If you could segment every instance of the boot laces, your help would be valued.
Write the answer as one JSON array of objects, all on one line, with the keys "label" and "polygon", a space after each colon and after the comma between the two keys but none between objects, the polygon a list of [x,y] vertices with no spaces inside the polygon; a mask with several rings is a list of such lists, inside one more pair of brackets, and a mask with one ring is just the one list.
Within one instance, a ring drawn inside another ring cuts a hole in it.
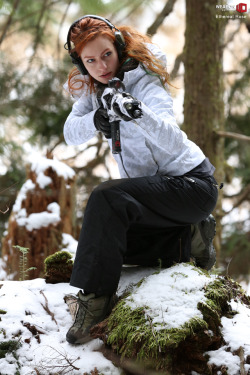
[{"label": "boot laces", "polygon": [[89,315],[94,316],[94,315],[90,310],[89,312],[88,306],[88,302],[90,301],[83,301],[79,298],[78,297],[77,304],[78,306],[75,312],[74,317],[75,321],[74,324],[78,324],[82,325],[83,320],[83,316],[84,318],[86,314],[91,314]]}]

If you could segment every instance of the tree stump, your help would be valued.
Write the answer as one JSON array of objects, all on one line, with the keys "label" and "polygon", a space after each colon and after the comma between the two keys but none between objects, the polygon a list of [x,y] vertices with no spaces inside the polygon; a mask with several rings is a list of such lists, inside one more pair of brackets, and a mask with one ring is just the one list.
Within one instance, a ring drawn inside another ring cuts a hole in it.
[{"label": "tree stump", "polygon": [[45,277],[46,283],[49,283],[54,284],[63,282],[68,283],[70,280],[71,275],[73,267],[73,261],[72,256],[69,252],[65,251],[60,251],[53,254],[46,258],[44,262],[45,264]]},{"label": "tree stump", "polygon": [[5,265],[5,269],[10,278],[14,280],[19,280],[20,276],[20,251],[12,247],[17,245],[29,249],[27,256],[27,268],[36,267],[36,269],[29,272],[29,279],[31,279],[43,276],[44,268],[44,259],[62,248],[62,234],[66,233],[74,236],[75,232],[75,174],[73,170],[65,164],[57,160],[40,157],[42,158],[32,164],[27,173],[27,178],[18,195],[9,219],[7,233],[3,239],[2,252],[2,257]]},{"label": "tree stump", "polygon": [[[151,370],[163,372],[165,374],[190,375],[194,372],[205,375],[215,375],[227,367],[227,363],[222,364],[219,369],[214,363],[208,363],[211,353],[221,348],[233,355],[238,355],[226,341],[222,327],[222,318],[233,319],[239,312],[232,309],[231,301],[244,306],[248,309],[250,305],[250,297],[246,296],[239,284],[227,277],[210,276],[207,272],[186,263],[176,265],[142,279],[133,290],[126,295],[122,296],[108,318],[92,328],[90,332],[93,338],[101,338],[105,344],[104,354],[106,353],[108,358],[112,358],[112,352],[116,353],[119,367],[126,369],[129,363],[137,365],[139,370],[135,373],[146,373]],[[240,355],[245,363],[244,357],[244,353]],[[239,358],[238,363],[243,361]]]}]

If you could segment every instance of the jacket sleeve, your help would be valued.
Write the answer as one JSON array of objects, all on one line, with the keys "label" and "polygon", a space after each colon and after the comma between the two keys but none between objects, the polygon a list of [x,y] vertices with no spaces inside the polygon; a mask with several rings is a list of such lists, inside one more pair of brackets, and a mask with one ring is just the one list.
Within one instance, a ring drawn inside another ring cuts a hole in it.
[{"label": "jacket sleeve", "polygon": [[72,110],[65,122],[64,127],[64,136],[65,140],[68,145],[79,145],[89,140],[97,134],[96,129],[94,125],[93,118],[96,111],[93,107],[91,95],[86,96],[84,93],[73,105]]},{"label": "jacket sleeve", "polygon": [[180,129],[176,122],[173,111],[173,104],[171,96],[167,89],[163,87],[158,77],[151,75],[147,75],[138,81],[137,89],[134,92],[136,98],[142,102],[142,110],[143,114],[141,118],[136,120],[140,130],[148,141],[150,143],[171,153],[177,149],[187,138],[186,134]]}]

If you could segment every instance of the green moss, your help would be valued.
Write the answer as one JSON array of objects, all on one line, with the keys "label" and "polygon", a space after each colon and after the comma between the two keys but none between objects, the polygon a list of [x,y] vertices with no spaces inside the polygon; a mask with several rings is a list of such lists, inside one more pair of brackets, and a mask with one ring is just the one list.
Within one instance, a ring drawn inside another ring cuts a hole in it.
[{"label": "green moss", "polygon": [[169,329],[163,328],[162,324],[153,324],[151,318],[145,314],[146,306],[132,310],[129,306],[126,305],[125,301],[121,301],[116,307],[109,318],[108,329],[108,344],[122,356],[131,358],[136,356],[138,360],[155,359],[155,368],[158,369],[166,368],[171,362],[171,356],[172,350],[178,347],[178,345],[189,337],[193,336],[197,331],[207,329],[208,325],[204,320],[198,317],[194,317],[187,322],[182,326],[178,328],[173,328]]},{"label": "green moss", "polygon": [[245,294],[243,290],[240,285],[231,279],[227,277],[217,277],[214,281],[206,286],[205,290],[205,294],[206,300],[199,303],[197,307],[202,312],[204,320],[208,321],[209,328],[216,332],[221,325],[221,317],[226,316],[231,317],[235,315],[235,312],[232,311],[229,302],[233,299],[241,300],[248,305],[250,305],[250,300]]},{"label": "green moss", "polygon": [[10,341],[6,341],[0,342],[0,358],[4,358],[7,353],[12,353],[15,359],[16,357],[16,351],[21,345],[20,341],[12,340],[8,340]]},{"label": "green moss", "polygon": [[[6,333],[5,329],[1,328],[3,329],[0,329],[0,334],[3,334],[3,337],[6,338]],[[1,318],[0,320],[1,322]]]},{"label": "green moss", "polygon": [[49,268],[57,268],[61,270],[65,266],[69,267],[68,266],[73,264],[73,262],[72,255],[67,251],[59,251],[47,257],[44,262],[45,264],[45,272],[47,272]]},{"label": "green moss", "polygon": [[147,278],[145,277],[141,279],[136,285],[137,288],[141,286],[145,280]]},{"label": "green moss", "polygon": [[222,313],[229,308],[228,302],[234,298],[244,301],[248,306],[250,303],[250,298],[246,296],[241,286],[235,281],[228,277],[217,277],[214,282],[210,283],[205,290],[205,297],[207,298],[207,302],[211,305],[213,302],[213,306],[216,311],[221,314]]},{"label": "green moss", "polygon": [[181,276],[185,278],[188,278],[188,275],[185,274],[180,272],[175,272],[171,274],[171,277],[177,276],[175,277]]},{"label": "green moss", "polygon": [[7,312],[7,311],[0,309],[0,314],[6,314]]},{"label": "green moss", "polygon": [[219,309],[222,305],[223,305],[229,300],[233,297],[233,295],[228,287],[225,282],[225,279],[221,278],[217,278],[214,282],[210,283],[206,288],[205,293],[205,297],[208,299],[213,301]]},{"label": "green moss", "polygon": [[[217,348],[223,340],[220,329],[222,316],[228,316],[233,314],[229,303],[232,298],[234,298],[250,305],[250,299],[246,297],[241,287],[231,279],[217,276],[203,288],[204,292],[204,298],[198,303],[197,308],[202,312],[202,317],[194,316],[184,324],[176,328],[167,329],[165,323],[153,323],[153,318],[149,316],[147,306],[140,307],[133,309],[125,302],[127,298],[133,301],[133,292],[119,302],[108,319],[107,332],[107,342],[112,348],[116,352],[123,357],[132,358],[136,358],[139,362],[143,361],[144,365],[150,362],[150,367],[159,370],[172,370],[176,364],[184,360],[183,366],[185,367],[185,355],[187,355],[186,361],[190,361],[190,354],[194,363],[200,360],[205,352],[214,344]],[[206,271],[193,267],[199,274],[208,276]],[[175,278],[179,276],[186,277],[186,274],[176,272],[171,275]],[[206,367],[206,362],[202,361],[201,373]],[[136,285],[139,289],[144,279]],[[206,334],[208,330],[214,332],[210,335]]]},{"label": "green moss", "polygon": [[197,307],[202,313],[204,321],[206,321],[209,326],[210,329],[216,332],[218,331],[218,328],[215,327],[220,327],[221,323],[220,315],[217,311],[216,306],[213,302],[208,300],[209,301],[198,303]]}]

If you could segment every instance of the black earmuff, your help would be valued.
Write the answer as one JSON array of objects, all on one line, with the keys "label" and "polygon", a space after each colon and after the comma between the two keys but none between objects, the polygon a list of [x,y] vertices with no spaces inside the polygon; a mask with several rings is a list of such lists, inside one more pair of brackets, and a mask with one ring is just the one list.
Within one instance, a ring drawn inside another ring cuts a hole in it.
[{"label": "black earmuff", "polygon": [[123,51],[125,47],[125,41],[123,35],[120,30],[115,27],[109,20],[99,16],[93,15],[87,15],[78,19],[70,26],[67,37],[67,41],[64,46],[65,49],[67,49],[71,58],[72,62],[77,68],[82,75],[86,75],[89,73],[88,72],[83,63],[81,59],[76,52],[77,51],[71,52],[74,47],[72,49],[72,45],[70,40],[70,36],[72,28],[79,22],[83,19],[85,18],[89,18],[98,19],[104,22],[109,26],[112,31],[114,30],[115,42],[115,46],[117,50],[119,60],[121,59]]}]

